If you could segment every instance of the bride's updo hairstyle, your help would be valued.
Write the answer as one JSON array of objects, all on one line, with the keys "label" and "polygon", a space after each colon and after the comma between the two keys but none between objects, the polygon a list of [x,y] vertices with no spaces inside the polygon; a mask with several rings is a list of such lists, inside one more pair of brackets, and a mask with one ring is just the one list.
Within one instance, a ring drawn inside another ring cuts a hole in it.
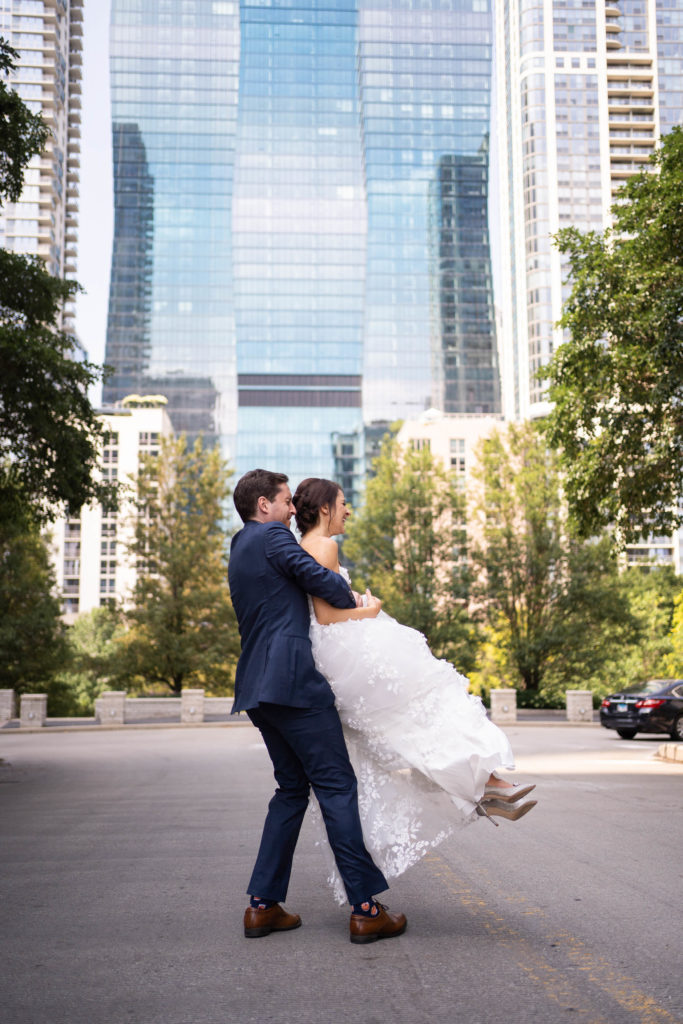
[{"label": "bride's updo hairstyle", "polygon": [[295,508],[295,515],[297,527],[302,536],[311,530],[318,523],[322,506],[327,505],[332,513],[332,509],[336,503],[340,488],[337,483],[323,478],[307,478],[301,482],[297,488],[292,500]]}]

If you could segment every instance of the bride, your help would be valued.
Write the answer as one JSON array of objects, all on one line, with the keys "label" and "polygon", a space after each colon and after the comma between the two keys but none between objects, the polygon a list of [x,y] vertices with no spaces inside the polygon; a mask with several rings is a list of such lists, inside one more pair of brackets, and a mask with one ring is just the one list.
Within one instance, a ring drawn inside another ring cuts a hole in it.
[{"label": "bride", "polygon": [[[461,826],[476,820],[477,815],[518,820],[534,806],[536,801],[520,802],[535,786],[520,788],[496,776],[497,769],[514,767],[511,748],[505,734],[487,718],[482,701],[468,692],[468,681],[447,662],[433,657],[423,636],[380,610],[375,618],[354,616],[354,611],[334,608],[321,599],[309,597],[312,645],[316,666],[332,685],[350,756],[357,776],[360,813],[367,848],[387,879],[398,876]],[[308,478],[299,485],[293,499],[302,547],[324,566],[339,573],[351,584],[347,570],[340,567],[335,536],[343,534],[350,513],[339,485],[326,479]],[[345,897],[330,854],[330,880],[341,903]],[[382,603],[368,591],[360,601],[378,608]]]}]

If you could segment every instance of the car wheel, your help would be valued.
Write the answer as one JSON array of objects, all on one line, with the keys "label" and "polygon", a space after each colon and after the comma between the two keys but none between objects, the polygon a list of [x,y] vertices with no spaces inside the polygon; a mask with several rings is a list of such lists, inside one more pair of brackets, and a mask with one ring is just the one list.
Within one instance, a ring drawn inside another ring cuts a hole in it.
[{"label": "car wheel", "polygon": [[637,729],[633,728],[621,728],[616,730],[618,735],[623,739],[633,739],[637,733]]},{"label": "car wheel", "polygon": [[673,740],[683,741],[683,715],[679,715],[673,722],[670,735]]}]

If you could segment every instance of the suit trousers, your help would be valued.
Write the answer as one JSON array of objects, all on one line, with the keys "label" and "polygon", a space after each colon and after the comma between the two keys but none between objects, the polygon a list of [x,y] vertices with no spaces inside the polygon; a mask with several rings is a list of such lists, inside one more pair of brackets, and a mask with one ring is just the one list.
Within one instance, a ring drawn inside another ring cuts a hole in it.
[{"label": "suit trousers", "polygon": [[329,841],[350,903],[358,903],[388,888],[386,880],[373,861],[364,844],[358,808],[357,782],[348,754],[338,713],[334,706],[323,708],[300,708],[261,702],[258,707],[247,712],[254,725],[260,730],[272,761],[278,787],[270,802],[257,858],[248,889],[249,894],[280,902],[286,898],[296,843],[308,804],[311,785],[319,802]]}]

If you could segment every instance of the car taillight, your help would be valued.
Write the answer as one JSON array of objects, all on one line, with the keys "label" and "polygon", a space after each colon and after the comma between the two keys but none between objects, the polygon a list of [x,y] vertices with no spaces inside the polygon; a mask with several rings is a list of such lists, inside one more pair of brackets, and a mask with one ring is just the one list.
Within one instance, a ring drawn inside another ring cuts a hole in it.
[{"label": "car taillight", "polygon": [[608,698],[604,698],[601,703],[601,708],[605,708],[609,707],[610,703],[610,699]]},{"label": "car taillight", "polygon": [[649,698],[636,701],[635,707],[639,709],[646,708],[651,709],[659,707],[665,703],[665,699],[659,699]]}]

